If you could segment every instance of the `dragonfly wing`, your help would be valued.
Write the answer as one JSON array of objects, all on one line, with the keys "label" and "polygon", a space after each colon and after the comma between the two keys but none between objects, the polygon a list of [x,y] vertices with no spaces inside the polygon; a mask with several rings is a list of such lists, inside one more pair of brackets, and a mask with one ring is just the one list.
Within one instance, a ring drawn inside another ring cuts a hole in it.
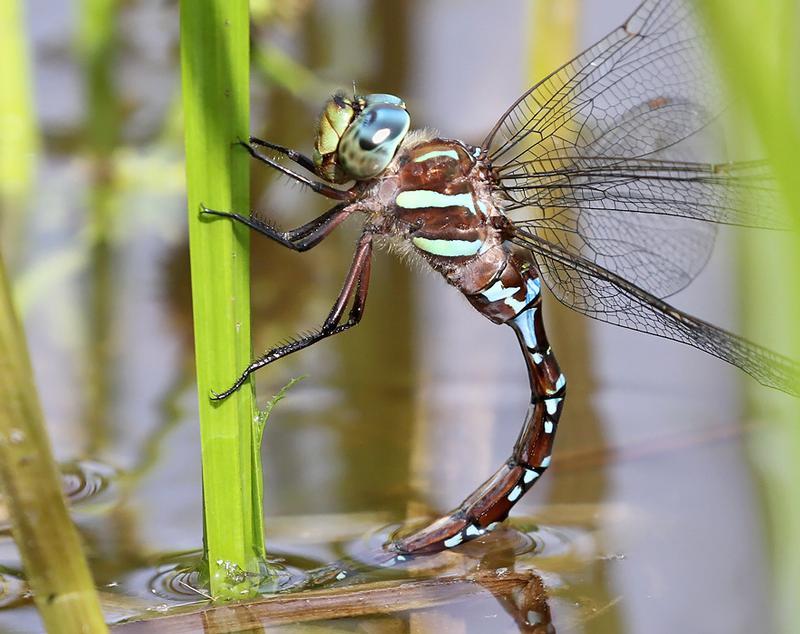
[{"label": "dragonfly wing", "polygon": [[777,194],[765,163],[722,163],[694,162],[713,153],[718,144],[715,124],[724,96],[711,64],[711,57],[689,4],[682,0],[646,0],[625,24],[526,92],[501,118],[483,144],[497,176],[497,191],[508,212],[529,207],[528,215],[514,221],[533,233],[626,278],[661,299],[686,287],[702,270],[713,247],[717,224],[776,227],[789,225],[778,213]]},{"label": "dragonfly wing", "polygon": [[794,395],[800,395],[800,367],[795,361],[683,312],[618,275],[587,259],[575,255],[556,244],[516,227],[510,241],[532,252],[543,279],[556,298],[570,308],[591,317],[605,322],[687,344],[737,366],[761,383]]},{"label": "dragonfly wing", "polygon": [[516,188],[501,187],[501,197],[514,202],[505,208],[510,214],[516,209],[528,208],[520,218],[513,214],[515,223],[533,233],[622,276],[660,298],[664,298],[686,287],[704,268],[713,247],[718,224],[755,225],[788,229],[788,220],[779,213],[780,206],[768,167],[762,163],[747,163],[715,165],[637,159],[619,162],[614,166],[601,165],[592,169],[574,170]]},{"label": "dragonfly wing", "polygon": [[592,145],[612,157],[608,151],[613,147],[618,156],[631,157],[638,155],[643,147],[653,151],[670,146],[694,133],[716,117],[723,98],[720,82],[714,80],[715,75],[705,38],[700,35],[691,5],[685,0],[646,0],[624,24],[524,93],[499,120],[482,144],[495,166],[508,165],[538,157],[542,160],[571,159],[579,149]]}]

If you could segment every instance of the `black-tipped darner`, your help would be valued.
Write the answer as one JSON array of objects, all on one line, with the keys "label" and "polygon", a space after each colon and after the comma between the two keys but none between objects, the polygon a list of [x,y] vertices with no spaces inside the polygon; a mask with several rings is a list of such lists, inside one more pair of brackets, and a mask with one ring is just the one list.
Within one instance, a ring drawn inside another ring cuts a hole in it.
[{"label": "black-tipped darner", "polygon": [[[710,67],[709,54],[688,4],[682,0],[645,0],[625,24],[524,93],[506,112],[477,147],[425,131],[409,131],[410,119],[404,103],[394,95],[334,96],[322,110],[313,158],[256,138],[246,146],[252,156],[338,203],[328,213],[285,233],[254,216],[209,210],[203,213],[234,218],[292,250],[305,251],[315,246],[346,218],[360,212],[365,219],[351,267],[332,310],[319,331],[272,349],[252,363],[230,388],[212,398],[225,399],[257,369],[358,324],[365,309],[374,242],[385,242],[433,267],[490,321],[512,327],[527,364],[532,400],[510,459],[454,511],[391,546],[397,556],[433,552],[459,544],[490,531],[547,469],[567,385],[546,338],[541,309],[541,281],[566,305],[596,319],[688,344],[741,368],[763,384],[797,395],[799,372],[793,361],[678,310],[663,300],[688,285],[701,270],[713,245],[716,224],[771,227],[782,225],[769,201],[773,194],[770,174],[764,163],[696,163],[691,140],[709,128],[720,113],[721,94]],[[322,180],[314,180],[286,167],[259,148],[284,156]],[[757,212],[749,202],[751,196],[761,197]]]}]

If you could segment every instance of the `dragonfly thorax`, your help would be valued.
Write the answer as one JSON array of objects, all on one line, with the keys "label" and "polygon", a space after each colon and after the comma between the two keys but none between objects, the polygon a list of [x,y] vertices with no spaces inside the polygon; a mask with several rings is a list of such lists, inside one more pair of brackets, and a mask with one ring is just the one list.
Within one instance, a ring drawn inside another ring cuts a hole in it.
[{"label": "dragonfly thorax", "polygon": [[410,127],[410,117],[402,100],[392,95],[384,94],[373,94],[351,99],[338,93],[327,101],[320,116],[313,157],[315,168],[320,177],[331,183],[343,183],[354,180],[366,180],[379,175],[391,162]]},{"label": "dragonfly thorax", "polygon": [[492,194],[491,177],[482,159],[480,150],[456,140],[436,138],[428,138],[418,143],[406,144],[400,151],[393,165],[382,178],[381,190],[391,186],[391,195],[383,209],[388,225],[382,232],[400,237],[405,244],[404,252],[418,255],[466,295],[478,292],[496,276],[497,267],[505,267],[504,236],[495,226],[494,217],[503,214]]}]

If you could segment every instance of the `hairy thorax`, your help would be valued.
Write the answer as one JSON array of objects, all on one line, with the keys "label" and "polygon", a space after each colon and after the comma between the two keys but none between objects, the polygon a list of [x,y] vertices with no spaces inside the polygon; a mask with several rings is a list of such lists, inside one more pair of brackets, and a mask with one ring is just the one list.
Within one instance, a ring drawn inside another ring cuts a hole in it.
[{"label": "hairy thorax", "polygon": [[492,219],[503,215],[492,195],[489,169],[480,156],[480,150],[454,140],[437,138],[429,134],[419,133],[409,137],[390,166],[373,187],[370,198],[379,204],[368,210],[377,232],[387,237],[390,246],[405,254],[420,257],[466,295],[470,295],[483,289],[500,268],[504,267],[509,254],[500,231],[495,228]]}]

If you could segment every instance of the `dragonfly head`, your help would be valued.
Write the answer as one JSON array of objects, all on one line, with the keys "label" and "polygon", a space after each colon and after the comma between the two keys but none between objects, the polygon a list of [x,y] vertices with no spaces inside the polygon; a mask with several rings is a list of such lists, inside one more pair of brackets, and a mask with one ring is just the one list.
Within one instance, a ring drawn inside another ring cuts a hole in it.
[{"label": "dragonfly head", "polygon": [[365,180],[377,176],[389,165],[410,127],[410,118],[403,101],[393,95],[375,94],[350,98],[338,93],[327,101],[320,116],[318,131],[314,147],[313,160],[319,176],[329,182],[342,183],[352,180]]}]

